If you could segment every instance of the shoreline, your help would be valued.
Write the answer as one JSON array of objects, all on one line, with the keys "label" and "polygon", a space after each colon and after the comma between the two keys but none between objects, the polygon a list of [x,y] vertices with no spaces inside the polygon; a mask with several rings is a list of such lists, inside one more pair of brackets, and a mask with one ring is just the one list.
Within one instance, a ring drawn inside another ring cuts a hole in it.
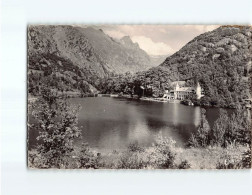
[{"label": "shoreline", "polygon": [[[64,98],[62,97],[69,98],[77,98],[96,97],[105,97],[120,98],[124,98],[134,100],[148,101],[152,102],[169,103],[178,103],[182,104],[182,100],[175,100],[171,101],[165,100],[163,98],[145,97],[140,97],[139,99],[138,95],[133,95],[133,97],[130,95],[122,94],[124,95],[116,94],[97,94],[99,93],[85,94],[76,93],[66,92],[62,92],[64,93],[59,93],[57,94],[58,98]],[[199,106],[203,108],[217,108],[232,109],[236,109],[238,108],[228,107],[213,106],[199,105],[190,105],[184,104],[182,105],[191,106]],[[30,94],[28,94],[27,97],[27,101],[28,103],[32,103],[36,101],[40,96],[34,96]],[[251,108],[248,108],[246,109],[252,111]]]}]

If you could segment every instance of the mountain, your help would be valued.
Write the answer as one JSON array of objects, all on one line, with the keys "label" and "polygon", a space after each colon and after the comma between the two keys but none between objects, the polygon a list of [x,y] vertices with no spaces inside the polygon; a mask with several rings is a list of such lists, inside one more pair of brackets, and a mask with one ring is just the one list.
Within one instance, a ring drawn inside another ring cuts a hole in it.
[{"label": "mountain", "polygon": [[124,73],[129,72],[134,73],[140,71],[146,70],[154,66],[151,62],[149,55],[145,51],[141,49],[137,43],[133,43],[129,36],[124,37],[119,40],[115,40],[107,35],[100,29],[95,29],[91,27],[86,28],[78,28],[88,39],[96,52],[106,64],[110,71],[117,73]]},{"label": "mountain", "polygon": [[[76,26],[29,26],[28,31],[28,44],[29,92],[35,95],[39,93],[41,85],[46,85],[55,90],[63,92],[68,91],[86,93],[92,93],[101,90],[107,93],[133,93],[142,94],[139,90],[141,85],[148,86],[148,95],[161,96],[165,89],[171,88],[170,84],[172,81],[185,80],[187,86],[194,86],[198,81],[206,94],[198,104],[226,107],[234,107],[247,98],[251,98],[251,88],[252,30],[251,26],[222,26],[215,30],[201,34],[189,42],[177,52],[165,59],[159,66],[155,67],[154,62],[159,63],[165,58],[162,56],[150,56],[127,36],[117,40],[114,39],[105,34],[102,30],[89,27],[85,28]],[[117,75],[126,72],[125,76]],[[135,73],[133,75],[128,72]]]},{"label": "mountain", "polygon": [[169,88],[169,83],[178,80],[186,80],[188,85],[194,85],[199,81],[205,92],[205,97],[201,99],[203,104],[227,107],[234,107],[245,99],[251,97],[251,60],[252,48],[251,44],[252,40],[252,30],[251,26],[222,26],[215,30],[201,34],[193,39],[177,52],[167,58],[160,66],[152,68],[149,70],[141,73],[137,73],[139,78],[143,74],[148,84],[152,86],[154,92],[158,96],[165,88]]},{"label": "mountain", "polygon": [[165,61],[165,59],[169,56],[167,55],[150,55],[151,64],[155,66],[154,67],[158,66],[159,65]]},{"label": "mountain", "polygon": [[120,40],[115,40],[107,35],[100,29],[96,29],[89,27],[86,28],[77,26],[57,25],[32,25],[28,27],[28,68],[34,71],[30,71],[32,74],[29,79],[31,85],[28,91],[32,91],[36,94],[39,90],[35,82],[39,82],[39,84],[50,84],[50,87],[58,91],[68,91],[73,89],[84,93],[95,91],[96,82],[101,78],[108,77],[117,74],[122,74],[128,72],[134,73],[138,71],[142,71],[154,66],[158,63],[153,63],[152,58],[135,43],[133,43],[130,37],[124,37]]},{"label": "mountain", "polygon": [[[131,50],[136,54],[135,59],[139,59],[139,63],[141,64],[145,64],[145,65],[147,69],[153,67],[160,65],[168,56],[169,55],[149,55],[139,47],[138,43],[133,43],[130,37],[128,36],[124,36],[118,41],[127,48]],[[138,71],[143,71],[143,69],[141,68],[139,68]]]}]

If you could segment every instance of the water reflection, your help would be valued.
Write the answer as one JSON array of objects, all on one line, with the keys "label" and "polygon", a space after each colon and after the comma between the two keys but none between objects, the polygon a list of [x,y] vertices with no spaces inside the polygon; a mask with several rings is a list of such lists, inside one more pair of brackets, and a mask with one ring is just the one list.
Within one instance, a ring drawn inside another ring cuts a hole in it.
[{"label": "water reflection", "polygon": [[201,113],[200,107],[195,107],[194,110],[194,124],[196,127],[200,125]]},{"label": "water reflection", "polygon": [[[155,137],[160,132],[165,136],[170,137],[176,141],[179,146],[184,146],[187,141],[193,132],[195,132],[200,122],[201,115],[200,111],[200,107],[192,107],[174,103],[175,104],[152,102],[131,100],[115,98],[99,97],[101,98],[74,98],[69,101],[73,104],[80,104],[82,107],[79,114],[79,125],[83,127],[83,138],[79,142],[84,141],[88,142],[90,146],[99,150],[106,149],[122,149],[126,147],[131,143],[136,141],[143,146],[150,146],[153,142]],[[211,125],[218,116],[218,109],[212,108],[208,108],[206,115]],[[37,133],[30,133],[30,139],[31,145],[34,145],[35,135]]]}]

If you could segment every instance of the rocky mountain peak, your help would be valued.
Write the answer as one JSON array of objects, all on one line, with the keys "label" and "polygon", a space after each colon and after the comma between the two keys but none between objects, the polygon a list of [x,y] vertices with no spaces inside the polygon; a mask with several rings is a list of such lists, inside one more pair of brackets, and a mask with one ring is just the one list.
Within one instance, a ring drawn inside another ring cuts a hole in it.
[{"label": "rocky mountain peak", "polygon": [[120,39],[121,45],[122,43],[125,47],[132,48],[139,48],[139,47],[138,43],[133,43],[132,38],[131,40],[130,36],[125,36]]}]

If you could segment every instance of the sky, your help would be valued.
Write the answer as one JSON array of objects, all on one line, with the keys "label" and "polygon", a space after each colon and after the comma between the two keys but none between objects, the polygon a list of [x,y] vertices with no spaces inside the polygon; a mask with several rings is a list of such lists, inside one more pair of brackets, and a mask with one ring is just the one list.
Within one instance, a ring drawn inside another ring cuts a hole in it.
[{"label": "sky", "polygon": [[119,39],[125,36],[130,36],[133,42],[138,43],[141,49],[145,50],[149,55],[170,55],[176,52],[195,37],[205,32],[213,30],[219,27],[218,25],[101,25],[100,27],[105,33],[114,38]]}]

